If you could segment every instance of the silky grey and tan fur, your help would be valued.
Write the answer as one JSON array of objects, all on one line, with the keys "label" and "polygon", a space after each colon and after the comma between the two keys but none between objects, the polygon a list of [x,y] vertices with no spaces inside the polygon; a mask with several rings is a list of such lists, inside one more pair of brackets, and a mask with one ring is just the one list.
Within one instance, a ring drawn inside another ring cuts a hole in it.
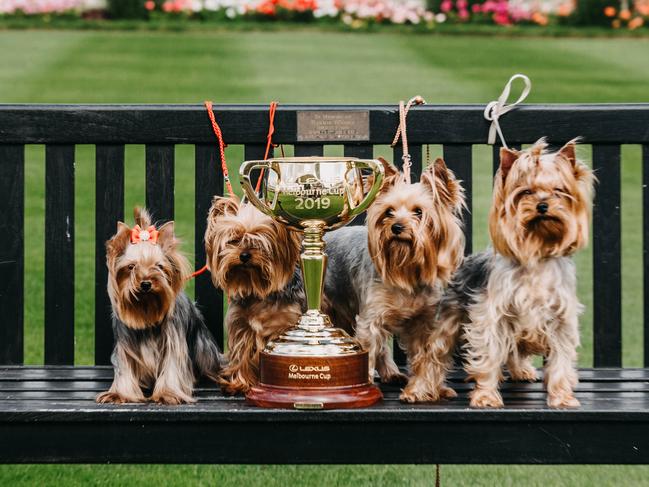
[{"label": "silky grey and tan fur", "polygon": [[[109,390],[98,396],[97,402],[144,402],[149,400],[166,404],[192,403],[193,384],[202,376],[216,382],[222,365],[222,358],[214,339],[204,323],[201,313],[182,291],[176,299],[172,314],[167,316],[162,322],[154,326],[138,329],[131,328],[114,315],[113,320],[113,330],[115,338],[115,346],[111,359],[114,369],[114,381]],[[150,392],[150,398],[146,396],[144,391]]]},{"label": "silky grey and tan fur", "polygon": [[241,204],[237,198],[215,197],[209,213],[205,239],[207,262],[214,285],[224,290],[228,297],[229,305],[225,320],[228,337],[228,364],[223,370],[220,382],[223,390],[229,394],[244,393],[259,381],[259,357],[267,342],[296,324],[305,307],[305,299],[298,264],[301,242],[298,234],[259,211],[251,204]]},{"label": "silky grey and tan fur", "polygon": [[117,233],[107,242],[108,290],[112,305],[115,346],[112,356],[114,380],[109,390],[97,396],[97,401],[117,403],[154,401],[165,404],[193,403],[192,393],[195,382],[201,375],[217,382],[222,363],[222,356],[199,311],[182,290],[189,272],[188,260],[178,251],[179,243],[174,234],[174,224],[170,221],[156,230],[151,224],[151,218],[146,210],[135,208],[135,220],[138,227],[130,228],[122,222],[118,222]]},{"label": "silky grey and tan fur", "polygon": [[574,141],[554,153],[546,151],[546,143],[542,140],[526,151],[501,150],[501,165],[495,177],[494,200],[490,214],[490,233],[494,248],[467,258],[454,276],[440,305],[439,325],[443,327],[463,325],[465,367],[469,377],[477,382],[471,394],[471,407],[503,407],[503,401],[498,389],[502,376],[502,368],[506,365],[513,380],[535,381],[538,375],[530,360],[531,355],[540,354],[546,357],[544,379],[548,394],[547,402],[550,407],[562,408],[580,406],[572,391],[579,381],[575,367],[579,342],[578,316],[582,309],[576,294],[576,274],[571,255],[587,243],[589,210],[593,180],[592,171],[584,164],[576,160]]},{"label": "silky grey and tan fur", "polygon": [[[423,172],[420,183],[406,184],[393,166],[384,161],[387,178],[381,193],[368,212],[367,227],[347,227],[324,235],[329,257],[325,282],[325,311],[331,315],[335,324],[344,328],[355,327],[357,339],[369,353],[370,380],[373,380],[375,368],[383,382],[408,382],[399,398],[407,402],[430,401],[454,397],[456,393],[444,384],[457,335],[457,329],[449,330],[435,326],[435,316],[443,288],[462,258],[464,241],[459,214],[464,201],[462,189],[442,160],[438,159]],[[408,358],[409,377],[402,375],[393,360],[389,338],[396,335]]]}]

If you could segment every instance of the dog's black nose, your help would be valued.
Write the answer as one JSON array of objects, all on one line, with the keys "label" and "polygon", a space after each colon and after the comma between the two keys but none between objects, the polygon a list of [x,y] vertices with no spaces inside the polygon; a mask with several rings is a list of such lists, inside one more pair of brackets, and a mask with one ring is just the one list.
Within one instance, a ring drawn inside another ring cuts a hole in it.
[{"label": "dog's black nose", "polygon": [[241,252],[239,257],[241,262],[244,263],[248,262],[251,259],[252,255],[248,252],[244,252]]},{"label": "dog's black nose", "polygon": [[547,212],[548,208],[548,204],[545,202],[541,202],[537,204],[537,211],[542,214],[544,214]]},{"label": "dog's black nose", "polygon": [[151,289],[152,285],[151,281],[146,280],[141,282],[140,287],[142,291],[147,292]]},{"label": "dog's black nose", "polygon": [[392,233],[395,233],[393,234],[398,235],[403,232],[404,228],[404,227],[402,224],[396,223],[391,226]]}]

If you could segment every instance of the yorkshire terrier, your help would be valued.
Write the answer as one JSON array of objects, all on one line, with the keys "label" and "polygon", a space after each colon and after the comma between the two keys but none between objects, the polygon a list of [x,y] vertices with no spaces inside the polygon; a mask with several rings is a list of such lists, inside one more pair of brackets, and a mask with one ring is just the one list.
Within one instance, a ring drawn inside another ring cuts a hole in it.
[{"label": "yorkshire terrier", "polygon": [[222,374],[221,384],[224,391],[231,394],[244,393],[259,381],[259,356],[267,342],[297,323],[305,307],[305,297],[298,262],[301,246],[299,234],[262,213],[251,204],[242,204],[233,197],[215,197],[209,213],[205,240],[207,263],[215,286],[224,290],[228,298],[229,303],[225,321],[228,337],[228,354],[229,362]]},{"label": "yorkshire terrier", "polygon": [[[382,160],[385,170],[385,181],[379,194],[367,213],[367,226],[347,227],[325,235],[329,260],[325,283],[325,307],[336,325],[344,328],[355,327],[356,335],[364,349],[369,352],[369,374],[373,382],[375,368],[382,382],[408,382],[399,397],[405,402],[430,401],[454,397],[456,393],[445,385],[445,377],[452,358],[459,327],[441,328],[435,325],[437,306],[444,287],[463,258],[464,238],[460,216],[464,203],[464,193],[459,183],[442,159],[438,159],[422,173],[419,183],[407,184],[394,166]],[[403,375],[393,360],[389,338],[398,333],[400,344],[407,354],[411,378]]]},{"label": "yorkshire terrier", "polygon": [[588,240],[591,197],[594,180],[593,172],[575,157],[575,141],[571,141],[557,152],[548,152],[545,140],[541,139],[530,148],[522,151],[500,149],[500,166],[495,176],[493,198],[489,219],[489,231],[494,248],[467,258],[454,277],[441,308],[440,325],[463,323],[464,329],[465,367],[469,377],[477,382],[470,396],[471,407],[503,407],[503,401],[498,389],[503,378],[502,369],[505,364],[512,380],[535,381],[538,375],[530,360],[532,354],[542,354],[546,358],[544,380],[548,392],[547,403],[552,408],[567,408],[580,406],[573,392],[579,380],[575,367],[579,342],[578,317],[582,309],[576,294],[576,274],[571,255],[586,245]]},{"label": "yorkshire terrier", "polygon": [[151,401],[163,404],[192,403],[193,385],[199,377],[206,377],[217,382],[222,362],[221,354],[199,311],[182,290],[189,268],[187,260],[178,250],[179,243],[174,236],[174,222],[168,222],[156,230],[147,211],[136,207],[134,212],[136,225],[132,228],[119,221],[117,232],[107,243],[108,291],[112,305],[115,345],[112,357],[114,380],[109,390],[98,395],[96,399],[98,403],[133,403]]}]

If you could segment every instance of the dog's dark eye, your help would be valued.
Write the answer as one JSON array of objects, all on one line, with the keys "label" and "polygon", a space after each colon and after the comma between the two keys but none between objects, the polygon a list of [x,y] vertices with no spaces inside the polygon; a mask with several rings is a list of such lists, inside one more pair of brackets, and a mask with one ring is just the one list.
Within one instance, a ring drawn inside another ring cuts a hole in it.
[{"label": "dog's dark eye", "polygon": [[132,271],[135,267],[135,264],[129,264],[128,266],[128,270]]},{"label": "dog's dark eye", "polygon": [[229,243],[227,244],[231,245],[236,246],[237,244],[238,246],[241,241],[240,239],[233,239],[227,242]]},{"label": "dog's dark eye", "polygon": [[564,193],[564,190],[561,188],[554,188],[554,192],[557,193]]},{"label": "dog's dark eye", "polygon": [[390,218],[394,216],[394,211],[393,209],[389,209],[385,212],[385,216]]},{"label": "dog's dark eye", "polygon": [[159,263],[155,265],[157,266],[156,267],[161,270],[164,270],[164,265],[163,263]]},{"label": "dog's dark eye", "polygon": [[521,192],[522,195],[531,195],[532,193],[532,191],[528,189],[525,190]]},{"label": "dog's dark eye", "polygon": [[417,208],[414,210],[414,214],[418,217],[421,217],[423,213],[421,208]]}]

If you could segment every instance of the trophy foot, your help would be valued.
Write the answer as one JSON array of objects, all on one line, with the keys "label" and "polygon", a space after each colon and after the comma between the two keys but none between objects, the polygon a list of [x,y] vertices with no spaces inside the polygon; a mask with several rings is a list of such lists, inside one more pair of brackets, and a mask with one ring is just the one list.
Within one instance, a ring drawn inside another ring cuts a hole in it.
[{"label": "trophy foot", "polygon": [[382,399],[382,393],[377,386],[370,384],[337,389],[327,388],[318,388],[297,390],[289,388],[278,387],[261,384],[252,387],[246,395],[246,401],[256,406],[270,408],[302,409],[307,410],[358,408],[371,406]]}]

